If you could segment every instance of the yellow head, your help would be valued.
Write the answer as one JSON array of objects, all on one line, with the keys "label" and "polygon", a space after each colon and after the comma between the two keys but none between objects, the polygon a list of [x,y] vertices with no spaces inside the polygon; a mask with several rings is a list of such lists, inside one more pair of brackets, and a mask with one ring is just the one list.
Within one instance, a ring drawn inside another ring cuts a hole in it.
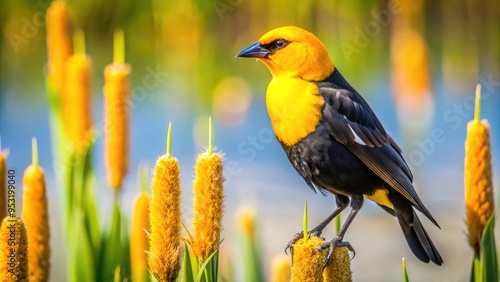
[{"label": "yellow head", "polygon": [[264,63],[271,73],[274,78],[281,77],[289,77],[300,78],[309,81],[321,81],[328,77],[334,70],[334,66],[325,47],[317,37],[311,33],[298,27],[289,26],[274,29],[263,35],[259,40],[236,55],[236,57],[253,57]]}]

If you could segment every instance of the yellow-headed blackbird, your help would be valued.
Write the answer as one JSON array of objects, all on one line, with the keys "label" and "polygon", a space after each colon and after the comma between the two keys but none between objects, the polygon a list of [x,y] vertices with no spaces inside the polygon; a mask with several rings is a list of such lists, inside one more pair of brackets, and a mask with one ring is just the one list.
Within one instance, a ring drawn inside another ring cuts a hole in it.
[{"label": "yellow-headed blackbird", "polygon": [[[320,249],[329,249],[328,261],[335,246],[349,244],[342,241],[347,229],[362,206],[365,198],[372,200],[393,216],[396,216],[411,250],[423,262],[431,261],[438,265],[442,264],[442,258],[418,218],[413,208],[423,213],[433,224],[439,226],[417,194],[412,184],[413,176],[402,155],[401,149],[386,131],[373,111],[365,100],[344,78],[332,62],[326,49],[319,39],[311,33],[296,27],[288,26],[272,30],[235,56],[256,58],[268,68],[273,77],[267,89],[266,104],[274,132],[292,165],[314,191],[329,192],[335,195],[337,208],[319,225],[309,232],[318,237],[327,224],[350,203],[352,209],[337,235]],[[300,235],[299,232],[287,247],[288,249]]]}]

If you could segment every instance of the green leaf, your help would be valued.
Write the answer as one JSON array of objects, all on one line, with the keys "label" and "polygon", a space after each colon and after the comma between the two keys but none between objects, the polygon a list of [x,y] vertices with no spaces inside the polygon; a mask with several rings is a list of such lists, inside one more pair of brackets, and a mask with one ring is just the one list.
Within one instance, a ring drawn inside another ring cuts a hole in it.
[{"label": "green leaf", "polygon": [[496,249],[494,234],[494,215],[492,215],[488,221],[485,228],[481,239],[480,246],[481,275],[481,279],[486,282],[493,281],[499,281],[498,264],[498,259]]},{"label": "green leaf", "polygon": [[91,245],[87,234],[84,230],[83,215],[82,211],[78,210],[74,212],[74,218],[69,219],[74,221],[69,236],[74,240],[75,244],[71,244],[67,247],[69,251],[68,258],[70,260],[69,267],[69,280],[72,282],[83,282],[95,280],[95,267],[93,254]]},{"label": "green leaf", "polygon": [[116,282],[120,282],[122,277],[121,276],[121,267],[119,266],[118,265],[115,269],[114,273],[114,277],[113,281]]},{"label": "green leaf", "polygon": [[480,257],[476,254],[474,254],[474,256],[471,268],[470,281],[472,282],[476,282],[474,281],[480,282],[481,280],[481,264]]},{"label": "green leaf", "polygon": [[240,236],[240,240],[241,252],[243,256],[243,271],[244,281],[251,282],[256,282],[265,281],[264,276],[264,272],[262,266],[262,254],[260,245],[257,234],[255,226],[253,235],[249,236],[244,231]]},{"label": "green leaf", "polygon": [[91,140],[87,148],[82,154],[83,161],[82,166],[83,171],[81,176],[82,190],[81,199],[82,197],[82,208],[85,214],[86,229],[93,248],[94,257],[97,261],[100,252],[101,236],[97,206],[95,200],[94,189],[95,185],[92,162],[92,154],[95,140]]},{"label": "green leaf", "polygon": [[151,273],[150,271],[151,278],[153,282],[161,282],[159,277],[157,273]]},{"label": "green leaf", "polygon": [[122,217],[121,220],[122,224],[121,225],[121,249],[122,255],[119,263],[120,263],[122,274],[122,276],[127,277],[131,277],[131,268],[130,245],[130,241],[128,231],[129,227],[127,223],[128,221],[127,217],[126,217],[125,213],[121,212]]},{"label": "green leaf", "polygon": [[188,236],[188,241],[189,243],[193,241],[193,237],[189,230],[183,221],[181,221],[181,223]]},{"label": "green leaf", "polygon": [[191,263],[191,259],[189,249],[187,243],[184,243],[183,261],[182,264],[181,272],[182,278],[181,282],[194,282],[194,275],[195,271],[193,270],[193,266]]},{"label": "green leaf", "polygon": [[122,234],[121,236],[122,228],[122,220],[121,211],[119,206],[118,199],[115,198],[112,217],[111,224],[108,235],[104,237],[103,242],[101,268],[99,281],[109,281],[112,279],[114,271],[117,266],[121,264],[121,260],[123,255],[125,255],[122,246]]},{"label": "green leaf", "polygon": [[[213,274],[211,273],[214,267],[210,264],[217,263],[218,259],[218,251],[215,251],[215,252],[211,254],[201,266],[198,273],[196,280],[196,282],[207,281],[217,281],[217,277],[213,278]],[[201,280],[204,276],[205,280]],[[212,278],[212,280],[209,279]]]}]

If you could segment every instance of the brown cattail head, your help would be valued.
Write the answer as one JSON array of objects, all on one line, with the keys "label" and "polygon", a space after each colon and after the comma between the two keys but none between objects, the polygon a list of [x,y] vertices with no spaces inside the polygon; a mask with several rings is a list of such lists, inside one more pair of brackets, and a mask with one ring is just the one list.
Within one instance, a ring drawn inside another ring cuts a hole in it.
[{"label": "brown cattail head", "polygon": [[47,34],[48,66],[48,73],[51,80],[60,95],[63,95],[65,76],[65,69],[64,71],[65,62],[70,56],[73,51],[70,23],[70,18],[68,6],[66,2],[62,0],[54,0],[48,8],[46,16]]},{"label": "brown cattail head", "polygon": [[21,219],[16,217],[6,217],[2,222],[0,228],[0,281],[29,282],[28,244],[28,238],[25,225]]},{"label": "brown cattail head", "polygon": [[81,152],[88,146],[87,135],[91,126],[90,100],[91,96],[91,67],[92,63],[90,57],[82,53],[77,53],[69,58],[66,62],[66,78],[65,91],[64,116],[66,120],[65,124],[67,127],[65,131],[70,141],[77,152]]},{"label": "brown cattail head", "polygon": [[129,131],[129,98],[130,92],[129,77],[131,72],[131,68],[128,64],[118,63],[114,63],[107,66],[104,71],[105,81],[104,91],[105,135],[105,160],[107,172],[107,180],[109,185],[116,190],[120,189],[123,180],[128,170]]},{"label": "brown cattail head", "polygon": [[194,201],[194,217],[193,221],[194,231],[193,240],[191,244],[193,252],[200,262],[204,262],[210,255],[219,249],[221,229],[224,205],[223,204],[224,197],[223,188],[223,183],[224,179],[222,173],[223,171],[222,158],[219,154],[208,151],[198,156],[196,161],[195,176],[193,187]]},{"label": "brown cattail head", "polygon": [[270,282],[289,282],[290,280],[291,263],[289,257],[283,254],[277,256],[272,260],[271,271],[271,275]]},{"label": "brown cattail head", "polygon": [[3,220],[7,215],[7,185],[6,172],[7,174],[6,163],[7,155],[8,155],[7,151],[2,151],[0,145],[0,219]]},{"label": "brown cattail head", "polygon": [[132,222],[130,238],[130,251],[133,280],[137,282],[145,282],[149,281],[149,276],[147,262],[148,240],[148,234],[150,234],[149,219],[149,210],[150,196],[145,192],[141,192],[136,196],[132,216]]},{"label": "brown cattail head", "polygon": [[152,183],[152,196],[150,210],[150,225],[151,229],[149,250],[148,257],[149,269],[151,273],[157,274],[161,281],[173,281],[177,276],[180,269],[181,224],[181,213],[180,202],[181,198],[180,177],[180,172],[177,160],[169,155],[163,155],[157,161],[154,171]]},{"label": "brown cattail head", "polygon": [[469,242],[476,254],[479,254],[481,237],[486,224],[489,219],[494,213],[494,202],[492,176],[491,161],[490,131],[488,122],[485,120],[479,121],[480,103],[480,85],[477,86],[476,93],[476,108],[475,119],[468,123],[466,140],[465,145],[465,175],[464,179],[465,187],[465,200]]},{"label": "brown cattail head", "polygon": [[44,172],[38,165],[38,155],[35,138],[33,141],[33,164],[28,167],[24,173],[23,182],[23,211],[22,216],[28,233],[29,253],[29,269],[30,281],[48,281],[50,268],[50,244],[49,246],[50,233],[47,201]]}]

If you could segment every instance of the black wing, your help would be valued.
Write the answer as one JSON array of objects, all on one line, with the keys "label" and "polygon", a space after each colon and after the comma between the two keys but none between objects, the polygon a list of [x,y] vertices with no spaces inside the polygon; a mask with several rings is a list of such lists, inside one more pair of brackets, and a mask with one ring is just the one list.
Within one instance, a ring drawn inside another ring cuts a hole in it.
[{"label": "black wing", "polygon": [[345,146],[379,177],[411,202],[415,207],[429,218],[434,224],[438,225],[430,213],[425,207],[418,196],[412,184],[413,177],[402,155],[402,151],[391,137],[385,130],[375,114],[365,100],[345,80],[336,69],[325,82],[318,82],[319,94],[324,98],[323,115],[322,123],[328,131],[337,141]]}]

